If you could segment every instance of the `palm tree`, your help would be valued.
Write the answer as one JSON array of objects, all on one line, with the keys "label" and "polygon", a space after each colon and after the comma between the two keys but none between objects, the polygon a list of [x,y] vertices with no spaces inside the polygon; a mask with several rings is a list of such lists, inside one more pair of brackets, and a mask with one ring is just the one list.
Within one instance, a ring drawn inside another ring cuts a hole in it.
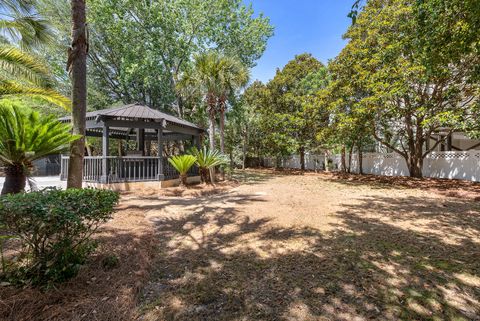
[{"label": "palm tree", "polygon": [[[215,150],[215,124],[217,114],[220,113],[220,151],[224,154],[224,126],[226,103],[227,99],[231,93],[248,82],[248,71],[237,59],[225,56],[215,51],[210,51],[200,55],[195,58],[194,69],[194,76],[192,78],[203,93],[207,108],[209,119],[209,144],[210,150]],[[214,167],[211,170],[211,179],[214,180]]]},{"label": "palm tree", "polygon": [[86,114],[87,85],[86,81],[87,72],[86,61],[88,50],[88,42],[86,28],[86,13],[85,0],[71,0],[72,32],[72,42],[68,51],[67,70],[71,73],[72,83],[72,115],[73,133],[80,135],[81,138],[71,143],[67,182],[67,188],[82,188],[83,161],[85,148]]},{"label": "palm tree", "polygon": [[208,150],[206,146],[199,150],[194,146],[190,151],[191,154],[196,157],[196,165],[199,167],[201,179],[203,183],[212,182],[209,178],[209,170],[214,167],[226,164],[227,162],[226,158],[219,151],[215,150]]},{"label": "palm tree", "polygon": [[219,85],[221,92],[218,98],[218,102],[220,121],[220,152],[225,155],[225,136],[224,132],[226,104],[229,96],[248,83],[249,77],[249,71],[238,59],[230,57],[223,57],[222,62],[222,77],[220,77],[220,85]]},{"label": "palm tree", "polygon": [[0,161],[4,166],[4,170],[6,175],[5,182],[1,194],[18,193],[24,190],[27,176],[33,166],[32,162],[37,159],[53,154],[57,154],[63,151],[71,141],[78,139],[78,136],[72,135],[70,131],[70,126],[57,121],[53,115],[48,117],[41,117],[38,112],[25,110],[25,108],[18,105],[12,105],[4,100],[0,106]]},{"label": "palm tree", "polygon": [[185,187],[187,183],[187,174],[190,169],[195,163],[197,160],[195,156],[186,154],[187,155],[173,156],[168,159],[168,160],[171,165],[179,172],[180,178],[180,185],[181,187]]},{"label": "palm tree", "polygon": [[211,151],[215,149],[215,121],[217,110],[216,111],[218,98],[222,92],[220,85],[221,85],[222,69],[222,56],[213,51],[212,51],[199,55],[195,59],[192,79],[203,94],[207,106],[207,110],[209,118],[209,143]]}]

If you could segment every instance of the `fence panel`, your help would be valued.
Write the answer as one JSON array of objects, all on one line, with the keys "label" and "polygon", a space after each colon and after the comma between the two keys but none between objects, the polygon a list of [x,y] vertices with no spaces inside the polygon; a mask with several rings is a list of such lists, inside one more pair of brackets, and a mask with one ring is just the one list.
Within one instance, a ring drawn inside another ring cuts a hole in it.
[{"label": "fence panel", "polygon": [[[480,182],[480,150],[473,150],[471,151],[462,151],[432,152],[424,159],[423,170],[423,175],[426,177],[456,179],[460,179]],[[363,173],[370,174],[388,176],[409,176],[409,171],[405,159],[400,155],[396,153],[364,153],[362,164]],[[313,170],[320,170],[324,168],[324,155],[306,155],[305,161],[306,169]],[[301,167],[299,155],[295,155],[279,160],[280,167],[285,168],[299,169]],[[342,168],[340,155],[333,155],[328,157],[332,164],[331,169],[336,170]],[[350,165],[351,171],[355,173],[359,172],[358,154],[353,154]],[[268,157],[263,160],[266,167],[275,167],[277,162],[275,158]],[[346,155],[347,167],[349,162],[348,155]]]}]

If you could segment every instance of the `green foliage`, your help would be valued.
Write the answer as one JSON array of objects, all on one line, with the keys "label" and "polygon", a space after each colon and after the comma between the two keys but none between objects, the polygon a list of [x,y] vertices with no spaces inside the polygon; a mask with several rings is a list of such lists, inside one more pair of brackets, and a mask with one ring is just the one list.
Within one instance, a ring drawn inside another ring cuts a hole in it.
[{"label": "green foliage", "polygon": [[25,97],[39,99],[66,109],[70,108],[70,100],[53,89],[53,79],[47,67],[31,50],[37,48],[39,45],[48,43],[51,39],[52,31],[48,23],[36,13],[36,9],[33,1],[13,0],[5,0],[0,5],[4,18],[0,18],[0,98],[11,97]]},{"label": "green foliage", "polygon": [[304,153],[306,149],[313,148],[315,144],[315,127],[324,125],[328,117],[317,96],[319,91],[329,82],[329,76],[326,67],[310,54],[302,54],[297,56],[282,69],[278,70],[274,78],[265,85],[256,82],[244,92],[244,103],[253,107],[260,114],[259,127],[263,137],[262,146],[264,153],[276,156],[283,156],[298,152]]},{"label": "green foliage", "polygon": [[[266,17],[254,13],[252,8],[239,0],[169,0],[140,1],[130,0],[93,0],[88,2],[89,30],[90,49],[89,54],[89,82],[96,91],[96,97],[103,96],[99,101],[120,101],[124,103],[137,102],[155,108],[175,111],[179,117],[195,118],[201,106],[201,100],[190,92],[180,89],[177,85],[184,74],[192,70],[193,57],[211,48],[232,57],[238,57],[242,64],[248,67],[254,66],[265,50],[267,41],[273,33],[273,28]],[[57,54],[62,53],[69,44],[69,2],[60,3],[55,0],[43,0],[40,12],[51,17],[59,31],[59,38],[62,43],[49,48],[54,53],[50,55],[57,65],[63,65],[64,56]],[[58,77],[66,79],[64,70],[57,69]]]},{"label": "green foliage", "polygon": [[203,182],[209,182],[208,175],[208,170],[215,167],[227,164],[227,158],[217,150],[210,150],[205,146],[201,149],[197,149],[199,148],[194,147],[189,151],[196,159],[196,164],[199,168],[201,176]]},{"label": "green foliage", "polygon": [[102,266],[104,269],[105,270],[110,270],[115,268],[119,266],[120,262],[119,257],[114,254],[110,254],[103,258],[102,261]]},{"label": "green foliage", "polygon": [[341,93],[332,100],[337,110],[341,110],[338,123],[348,131],[363,121],[371,134],[386,147],[401,154],[406,160],[412,176],[421,176],[422,160],[435,146],[431,146],[431,150],[424,151],[423,146],[430,135],[445,127],[449,133],[471,121],[475,114],[471,109],[478,99],[479,89],[478,82],[474,81],[480,58],[478,51],[478,13],[478,1],[464,1],[408,0],[371,0],[366,3],[353,26],[349,28],[346,36],[350,41],[331,65],[331,69],[336,88],[331,91]]},{"label": "green foliage", "polygon": [[46,43],[52,40],[53,33],[49,23],[43,18],[36,13],[35,1],[25,0],[2,0],[0,3],[0,9],[4,18],[0,20],[0,34],[4,39],[8,39],[20,44],[24,49]]},{"label": "green foliage", "polygon": [[61,123],[52,116],[41,117],[38,112],[32,111],[18,105],[3,101],[0,105],[0,161],[5,164],[10,165],[20,165],[26,167],[30,167],[32,162],[37,159],[53,154],[59,153],[66,149],[71,141],[78,139],[78,136],[70,134],[70,125]]},{"label": "green foliage", "polygon": [[179,172],[180,178],[180,185],[182,186],[186,186],[187,180],[187,174],[190,169],[195,163],[198,160],[195,156],[187,154],[183,155],[179,155],[171,156],[168,160],[171,165]]},{"label": "green foliage", "polygon": [[10,282],[27,283],[41,285],[53,282],[61,282],[76,275],[80,266],[84,263],[88,255],[95,247],[91,237],[100,225],[110,219],[119,198],[118,193],[107,190],[83,189],[70,189],[66,190],[48,189],[43,191],[2,196],[0,200],[0,224],[4,225],[10,234],[21,240],[23,248],[15,263],[11,267],[8,275]]},{"label": "green foliage", "polygon": [[208,150],[206,146],[201,149],[197,149],[199,148],[193,147],[190,152],[196,159],[196,164],[199,168],[208,169],[218,166],[223,165],[227,163],[227,159],[217,150]]}]

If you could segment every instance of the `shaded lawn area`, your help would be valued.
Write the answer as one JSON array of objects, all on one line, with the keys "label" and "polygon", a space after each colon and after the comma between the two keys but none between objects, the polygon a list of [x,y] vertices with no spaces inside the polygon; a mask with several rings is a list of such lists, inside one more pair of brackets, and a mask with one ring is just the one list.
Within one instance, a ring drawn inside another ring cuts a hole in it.
[{"label": "shaded lawn area", "polygon": [[141,305],[142,320],[436,320],[478,320],[480,313],[480,206],[475,200],[449,197],[409,186],[402,188],[379,184],[373,181],[362,181],[352,184],[352,178],[320,174],[294,175],[273,175],[262,172],[248,172],[243,178],[254,178],[255,184],[245,184],[228,193],[197,199],[150,200],[143,205],[149,219],[155,223],[158,234],[159,250],[149,282],[144,290]]},{"label": "shaded lawn area", "polygon": [[[405,179],[395,180],[380,178],[292,172],[255,171],[238,172],[239,185],[231,184],[212,191],[196,187],[183,193],[175,190],[150,195],[125,194],[114,219],[103,228],[99,238],[103,245],[75,279],[48,292],[7,288],[0,288],[0,319],[17,320],[306,320],[480,320],[480,206],[477,200],[480,185],[464,182],[432,180],[422,181]],[[120,258],[119,267],[107,270],[102,267],[102,260],[113,252]]]}]

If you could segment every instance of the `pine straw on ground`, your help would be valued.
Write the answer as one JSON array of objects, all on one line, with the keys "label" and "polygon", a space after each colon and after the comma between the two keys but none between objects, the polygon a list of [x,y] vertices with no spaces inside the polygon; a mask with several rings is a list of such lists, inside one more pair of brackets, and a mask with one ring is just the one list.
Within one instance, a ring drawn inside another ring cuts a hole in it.
[{"label": "pine straw on ground", "polygon": [[464,180],[443,179],[433,178],[415,178],[399,176],[392,177],[392,176],[367,175],[351,174],[339,172],[335,172],[330,174],[323,174],[331,177],[334,181],[342,181],[354,184],[359,184],[370,185],[374,184],[381,185],[382,187],[405,188],[415,188],[433,192],[440,195],[451,197],[465,198],[480,201],[480,183]]},{"label": "pine straw on ground", "polygon": [[[220,182],[213,186],[200,184],[182,188],[175,187],[162,189],[157,192],[133,193],[124,193],[113,219],[100,228],[95,237],[98,242],[99,246],[89,261],[80,271],[77,277],[52,289],[45,290],[30,288],[17,288],[9,286],[0,286],[0,320],[4,321],[52,320],[65,321],[96,320],[129,321],[135,319],[138,296],[148,278],[152,260],[155,254],[156,246],[155,230],[150,221],[145,218],[145,210],[128,208],[124,204],[129,198],[141,196],[152,196],[163,197],[174,196],[193,197],[216,194],[227,190],[239,184],[233,182]],[[105,269],[103,262],[113,256],[119,257],[118,267]]]},{"label": "pine straw on ground", "polygon": [[143,209],[157,228],[159,249],[151,275],[140,301],[143,321],[232,321],[281,321],[452,320],[476,320],[480,314],[480,253],[479,246],[480,204],[464,198],[448,197],[419,188],[395,186],[373,182],[356,183],[332,174],[289,175],[263,170],[240,173],[238,179],[246,181],[232,191],[211,197],[155,199],[132,199],[128,207]]},{"label": "pine straw on ground", "polygon": [[480,182],[474,182],[466,180],[446,179],[431,178],[427,177],[421,178],[416,178],[401,176],[386,176],[367,174],[344,173],[339,171],[329,172],[316,172],[309,170],[303,171],[296,169],[277,169],[263,168],[261,169],[255,169],[255,173],[266,175],[314,175],[333,182],[338,182],[347,184],[361,186],[359,185],[370,186],[375,185],[381,188],[420,189],[438,194],[443,196],[465,198],[480,201]]},{"label": "pine straw on ground", "polygon": [[[52,289],[45,291],[30,288],[22,289],[11,287],[0,287],[0,320],[6,320],[98,320],[132,320],[135,309],[137,295],[147,277],[149,267],[152,257],[154,247],[152,226],[145,220],[144,215],[141,211],[131,211],[126,215],[120,211],[114,215],[114,219],[102,227],[96,238],[99,242],[99,247],[89,262],[82,268],[77,277]],[[102,262],[107,256],[116,255],[119,259],[119,266],[106,271],[102,266]]]},{"label": "pine straw on ground", "polygon": [[[190,321],[219,320],[319,321],[384,320],[475,320],[480,313],[480,205],[474,199],[480,195],[480,185],[467,182],[428,179],[390,178],[329,173],[303,173],[295,171],[256,170],[241,172],[235,176],[242,184],[219,184],[215,187],[194,186],[187,189],[170,189],[152,193],[130,193],[123,196],[119,210],[98,237],[102,245],[95,256],[76,278],[46,293],[30,289],[0,288],[0,320],[138,320],[149,321],[180,320]],[[103,259],[113,253],[120,257],[120,267],[104,272],[101,263]]]}]

